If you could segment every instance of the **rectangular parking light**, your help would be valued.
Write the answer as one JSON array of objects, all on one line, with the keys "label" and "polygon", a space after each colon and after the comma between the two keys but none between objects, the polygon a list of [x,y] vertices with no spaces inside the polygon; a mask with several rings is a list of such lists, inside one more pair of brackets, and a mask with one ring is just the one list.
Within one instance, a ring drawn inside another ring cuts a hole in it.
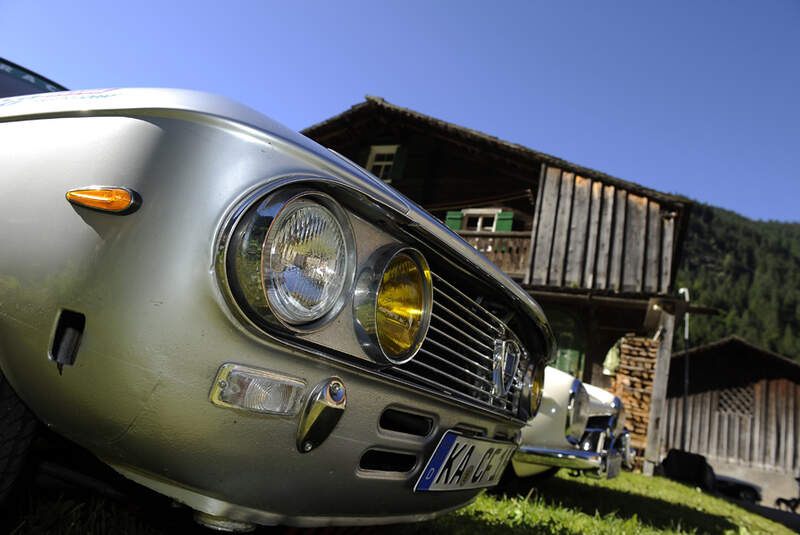
[{"label": "rectangular parking light", "polygon": [[262,413],[286,415],[295,415],[304,394],[306,384],[304,380],[257,368],[231,363],[225,363],[220,368],[211,389],[210,398],[211,402],[222,407],[235,408]]}]

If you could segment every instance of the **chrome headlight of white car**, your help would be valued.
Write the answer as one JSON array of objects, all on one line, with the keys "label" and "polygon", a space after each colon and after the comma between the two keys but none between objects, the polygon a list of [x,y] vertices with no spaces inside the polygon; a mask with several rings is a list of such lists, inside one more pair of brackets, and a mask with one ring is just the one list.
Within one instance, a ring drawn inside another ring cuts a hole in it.
[{"label": "chrome headlight of white car", "polygon": [[566,438],[572,444],[577,444],[583,435],[588,422],[590,407],[590,396],[581,381],[575,379],[570,389],[567,407],[566,430]]}]

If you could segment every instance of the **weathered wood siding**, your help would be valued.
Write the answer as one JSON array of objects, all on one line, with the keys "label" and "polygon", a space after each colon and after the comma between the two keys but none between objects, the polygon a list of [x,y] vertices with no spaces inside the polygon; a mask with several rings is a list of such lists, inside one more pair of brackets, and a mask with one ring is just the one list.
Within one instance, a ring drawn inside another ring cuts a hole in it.
[{"label": "weathered wood siding", "polygon": [[645,196],[636,195],[624,189],[549,166],[541,175],[533,224],[531,284],[541,286],[607,290],[625,293],[667,293],[671,284],[675,237],[674,214],[664,211],[658,202]]},{"label": "weathered wood siding", "polygon": [[[728,462],[794,474],[800,469],[800,455],[797,444],[800,422],[796,409],[800,403],[800,385],[787,379],[763,379],[749,385],[694,393],[688,397],[686,449],[695,453]],[[681,447],[683,400],[681,396],[668,397],[666,449]]]}]

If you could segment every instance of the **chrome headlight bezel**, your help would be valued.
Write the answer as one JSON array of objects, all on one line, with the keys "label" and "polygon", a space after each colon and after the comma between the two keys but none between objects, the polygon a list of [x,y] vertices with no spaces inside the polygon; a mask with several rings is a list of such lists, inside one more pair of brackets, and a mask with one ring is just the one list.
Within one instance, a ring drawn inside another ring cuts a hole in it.
[{"label": "chrome headlight bezel", "polygon": [[[365,268],[359,273],[353,297],[353,318],[356,335],[363,350],[378,364],[399,365],[411,361],[421,347],[430,325],[433,302],[433,286],[428,263],[424,256],[416,249],[399,244],[391,244],[380,249],[371,256]],[[382,345],[378,331],[377,318],[378,295],[384,274],[392,261],[400,255],[405,255],[415,264],[422,276],[423,290],[423,317],[413,345],[401,356],[390,355]]]},{"label": "chrome headlight bezel", "polygon": [[569,443],[575,445],[579,443],[585,431],[588,422],[590,405],[590,397],[581,380],[575,379],[570,387],[567,408],[565,432],[566,438]]},{"label": "chrome headlight bezel", "polygon": [[[226,250],[226,268],[229,287],[236,301],[245,314],[258,325],[269,328],[278,328],[299,333],[308,333],[320,330],[339,314],[352,295],[356,266],[356,249],[353,231],[348,218],[343,209],[330,195],[316,190],[304,188],[287,188],[278,190],[250,204],[236,223]],[[299,322],[281,311],[281,307],[275,301],[274,291],[269,287],[270,282],[265,275],[264,261],[268,240],[275,231],[275,224],[281,222],[281,216],[288,207],[304,200],[320,206],[334,218],[341,232],[345,249],[345,265],[341,287],[331,304],[321,314],[306,322]]]}]

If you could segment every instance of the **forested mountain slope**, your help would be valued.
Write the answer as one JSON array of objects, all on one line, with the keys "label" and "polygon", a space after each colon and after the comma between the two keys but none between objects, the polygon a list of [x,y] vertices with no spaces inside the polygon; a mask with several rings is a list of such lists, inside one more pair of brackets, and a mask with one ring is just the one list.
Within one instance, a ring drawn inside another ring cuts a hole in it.
[{"label": "forested mountain slope", "polygon": [[[715,341],[732,334],[736,334],[753,343],[790,357],[800,360],[800,223],[790,223],[754,221],[727,210],[697,203],[692,208],[675,287],[689,287],[693,302],[720,308],[725,312],[713,317],[694,315],[691,320],[691,345],[695,346]],[[684,331],[676,325],[676,339]],[[683,349],[681,340],[677,340],[676,349]]]}]

